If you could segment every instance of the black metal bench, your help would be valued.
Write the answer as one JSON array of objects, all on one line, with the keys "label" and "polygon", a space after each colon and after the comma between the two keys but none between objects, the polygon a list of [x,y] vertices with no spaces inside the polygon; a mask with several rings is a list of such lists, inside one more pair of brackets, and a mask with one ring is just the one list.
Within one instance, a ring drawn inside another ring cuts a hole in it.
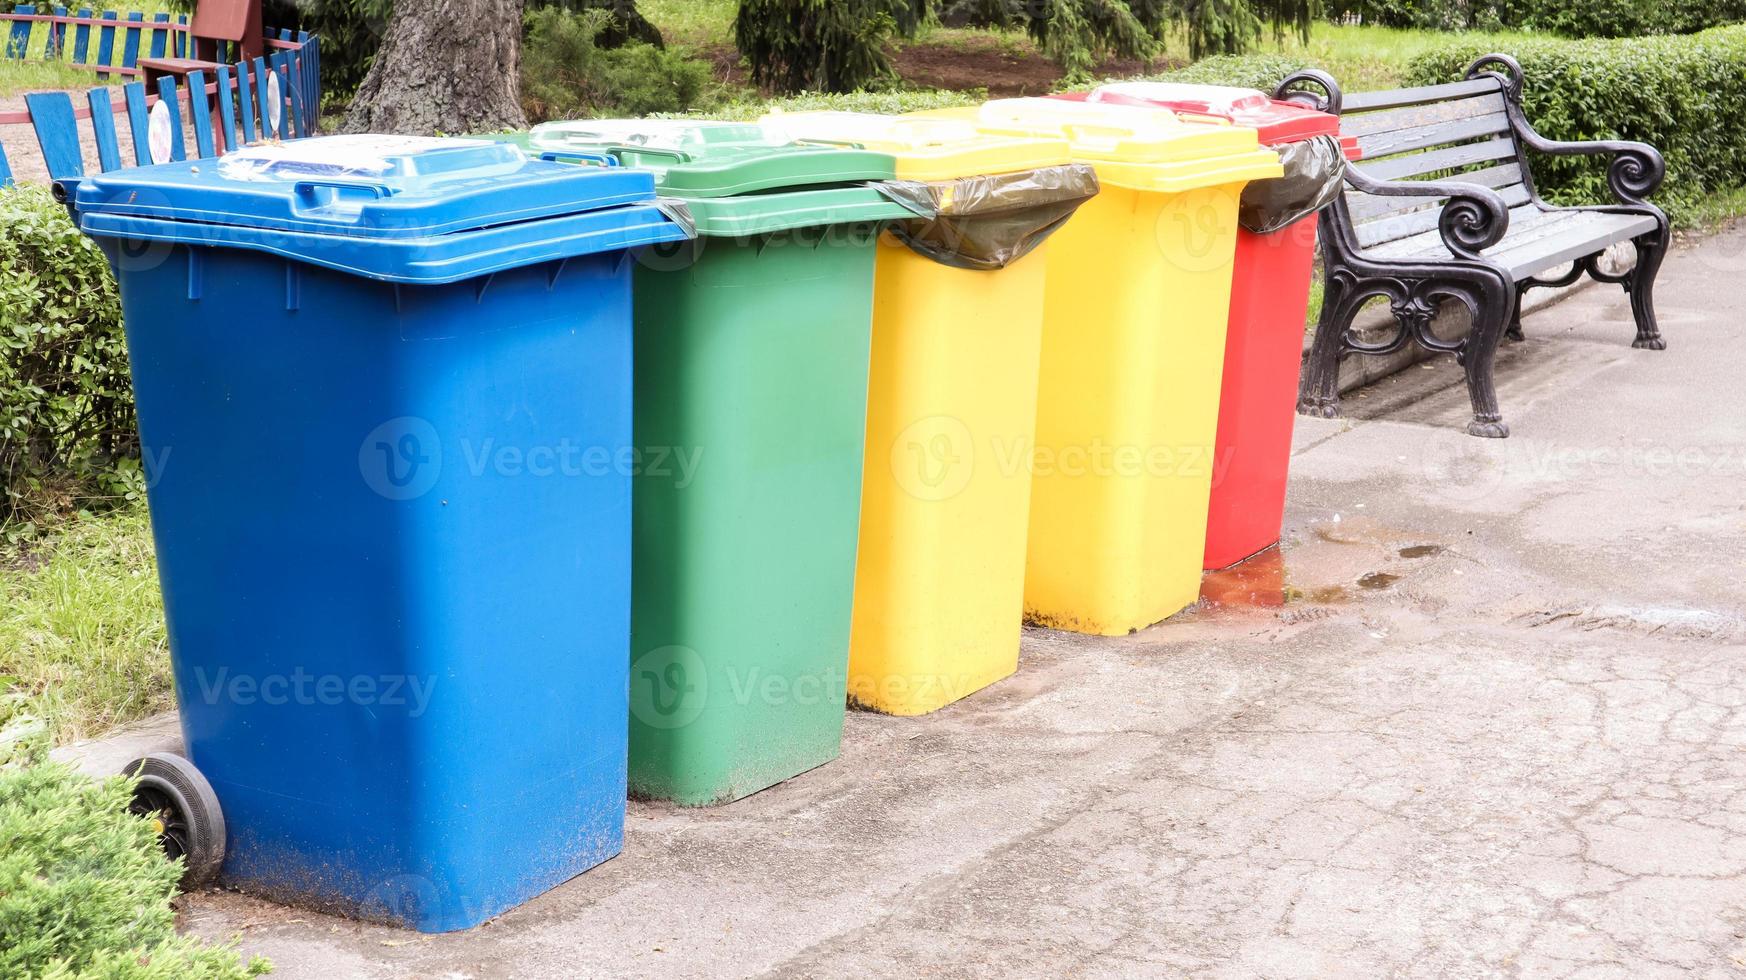
[{"label": "black metal bench", "polygon": [[[1358,137],[1363,163],[1347,169],[1345,194],[1324,210],[1321,239],[1326,285],[1321,316],[1300,390],[1299,413],[1332,418],[1339,415],[1338,372],[1340,359],[1349,354],[1387,355],[1413,341],[1432,351],[1453,353],[1464,367],[1475,417],[1467,429],[1474,436],[1507,437],[1492,377],[1494,354],[1504,335],[1519,340],[1521,295],[1531,287],[1569,285],[1585,272],[1597,280],[1622,284],[1629,294],[1638,332],[1633,347],[1663,350],[1652,304],[1653,281],[1670,242],[1668,222],[1662,211],[1645,200],[1661,183],[1666,168],[1659,152],[1647,144],[1626,141],[1556,142],[1536,134],[1521,110],[1522,68],[1508,55],[1491,54],[1469,65],[1463,82],[1344,96],[1324,72],[1302,71],[1283,82],[1279,94],[1342,115],[1342,133]],[[1527,151],[1556,155],[1612,153],[1607,179],[1617,205],[1582,207],[1549,206],[1535,192]],[[1399,330],[1380,343],[1364,343],[1350,328],[1361,306],[1377,296],[1388,299]],[[1471,315],[1471,327],[1459,340],[1440,340],[1430,328],[1438,307],[1443,302],[1461,303]],[[1597,263],[1607,246],[1628,241],[1635,245],[1636,263],[1622,275],[1605,272]]]}]

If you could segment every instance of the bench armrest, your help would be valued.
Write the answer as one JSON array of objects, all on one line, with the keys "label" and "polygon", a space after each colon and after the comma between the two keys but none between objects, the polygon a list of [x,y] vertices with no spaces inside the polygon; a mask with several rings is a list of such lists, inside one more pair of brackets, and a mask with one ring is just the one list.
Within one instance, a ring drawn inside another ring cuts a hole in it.
[{"label": "bench armrest", "polygon": [[1389,197],[1415,196],[1448,198],[1439,216],[1438,229],[1445,246],[1453,255],[1480,262],[1480,252],[1502,240],[1508,230],[1509,210],[1502,197],[1496,191],[1482,185],[1457,181],[1391,181],[1368,176],[1356,165],[1348,163],[1345,170],[1345,180],[1353,189],[1369,195]]},{"label": "bench armrest", "polygon": [[1612,154],[1614,158],[1608,168],[1608,186],[1617,200],[1624,205],[1645,205],[1645,199],[1659,187],[1665,177],[1665,162],[1658,150],[1649,144],[1633,141],[1612,140],[1571,142],[1551,140],[1538,133],[1527,120],[1521,109],[1522,69],[1515,59],[1505,54],[1490,54],[1476,60],[1468,66],[1465,77],[1476,78],[1483,74],[1493,74],[1502,81],[1512,127],[1520,141],[1532,150],[1550,155],[1579,155]]}]

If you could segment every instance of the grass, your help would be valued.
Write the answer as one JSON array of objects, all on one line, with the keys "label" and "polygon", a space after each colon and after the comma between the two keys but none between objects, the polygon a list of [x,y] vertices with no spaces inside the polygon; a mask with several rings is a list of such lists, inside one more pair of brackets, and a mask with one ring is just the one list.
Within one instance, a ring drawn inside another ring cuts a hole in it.
[{"label": "grass", "polygon": [[1684,218],[1683,233],[1700,235],[1713,233],[1729,222],[1746,215],[1746,186],[1711,193],[1693,204]]},{"label": "grass", "polygon": [[1257,47],[1258,51],[1276,50],[1284,54],[1304,58],[1332,74],[1347,91],[1363,91],[1395,87],[1400,84],[1403,70],[1411,60],[1456,38],[1494,41],[1497,48],[1506,50],[1515,44],[1543,36],[1525,32],[1469,32],[1459,35],[1443,32],[1318,23],[1313,28],[1307,45],[1295,36],[1289,36],[1277,47],[1270,38]]},{"label": "grass", "polygon": [[688,45],[731,45],[733,41],[733,23],[738,7],[738,0],[637,0],[637,10],[659,28],[667,40]]},{"label": "grass", "polygon": [[58,528],[35,553],[0,555],[0,729],[25,717],[42,723],[56,743],[90,737],[114,727],[173,707],[164,619],[148,520],[143,504],[102,516],[78,518]]},{"label": "grass", "polygon": [[[29,56],[25,59],[0,56],[0,98],[8,98],[28,92],[62,89],[79,89],[96,87],[99,83],[93,69],[77,67],[66,61],[44,61],[43,55],[48,35],[48,24],[35,23],[28,43],[22,50]],[[94,11],[115,11],[124,17],[129,12],[140,11],[148,22],[159,12],[175,13],[174,7],[162,0],[115,0],[92,5]],[[96,57],[99,29],[93,27],[88,56]],[[74,41],[74,28],[67,28],[65,57],[70,58]],[[119,58],[126,34],[118,30],[115,42],[115,55]],[[11,22],[0,22],[0,30],[7,34],[7,53],[11,54],[10,39]],[[142,56],[149,49],[149,33],[141,33]],[[10,11],[12,5],[8,2],[4,9]]]}]

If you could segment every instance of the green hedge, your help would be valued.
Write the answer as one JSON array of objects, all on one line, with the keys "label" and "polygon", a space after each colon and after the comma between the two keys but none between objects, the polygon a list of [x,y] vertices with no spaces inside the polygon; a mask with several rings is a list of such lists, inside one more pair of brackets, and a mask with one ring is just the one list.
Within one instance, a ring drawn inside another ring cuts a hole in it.
[{"label": "green hedge", "polygon": [[[1524,106],[1529,121],[1547,138],[1561,140],[1634,139],[1660,149],[1668,164],[1667,179],[1652,199],[1663,206],[1678,226],[1698,219],[1697,206],[1706,196],[1746,187],[1746,128],[1739,123],[1739,107],[1746,106],[1746,24],[1689,34],[1623,39],[1554,39],[1509,43],[1503,50],[1520,60],[1525,73]],[[1150,77],[1173,81],[1232,85],[1269,90],[1290,73],[1313,64],[1302,57],[1258,54],[1206,59],[1188,67]],[[1555,202],[1575,204],[1611,202],[1605,176],[1610,156],[1560,157],[1532,155],[1537,188]],[[1407,62],[1399,82],[1403,87],[1457,81],[1473,59],[1500,49],[1496,39],[1456,37],[1446,44]]]},{"label": "green hedge", "polygon": [[118,295],[106,259],[42,187],[20,186],[0,190],[0,524],[46,511],[63,510],[136,495],[143,487],[138,462],[132,397]]},{"label": "green hedge", "polygon": [[1518,30],[1543,31],[1570,37],[1628,37],[1696,32],[1711,27],[1746,21],[1746,0],[1516,0],[1332,0],[1324,5],[1324,13],[1338,22],[1355,15],[1368,24],[1392,27],[1441,30],[1492,29],[1505,25]]},{"label": "green hedge", "polygon": [[[1746,185],[1746,128],[1740,125],[1740,107],[1746,104],[1746,26],[1731,26],[1685,36],[1579,41],[1557,40],[1514,45],[1508,52],[1521,62],[1525,78],[1523,105],[1528,119],[1540,133],[1554,140],[1632,139],[1647,142],[1662,151],[1668,165],[1666,181],[1653,199],[1667,208],[1677,224],[1691,216],[1695,204],[1705,195]],[[1612,200],[1604,179],[1609,157],[1552,157],[1538,154],[1533,160],[1536,183],[1543,194],[1561,203],[1594,203]],[[1406,71],[1405,84],[1431,84],[1456,80],[1471,61],[1489,51],[1485,44],[1456,42],[1413,60]]]}]

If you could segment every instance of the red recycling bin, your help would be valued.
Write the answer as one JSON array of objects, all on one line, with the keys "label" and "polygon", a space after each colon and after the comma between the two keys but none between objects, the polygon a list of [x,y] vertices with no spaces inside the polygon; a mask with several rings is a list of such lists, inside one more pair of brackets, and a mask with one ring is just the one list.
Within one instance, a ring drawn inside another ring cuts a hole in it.
[{"label": "red recycling bin", "polygon": [[[1237,240],[1204,564],[1207,569],[1227,568],[1275,544],[1280,538],[1318,217],[1313,213],[1284,227],[1260,235],[1240,227]],[[1107,84],[1087,94],[1069,94],[1058,97],[1156,106],[1184,115],[1218,118],[1257,130],[1261,144],[1273,146],[1338,135],[1339,117],[1290,102],[1277,101],[1251,89],[1169,83],[1136,82]],[[1357,159],[1356,139],[1347,137],[1339,145],[1348,159]]]}]

